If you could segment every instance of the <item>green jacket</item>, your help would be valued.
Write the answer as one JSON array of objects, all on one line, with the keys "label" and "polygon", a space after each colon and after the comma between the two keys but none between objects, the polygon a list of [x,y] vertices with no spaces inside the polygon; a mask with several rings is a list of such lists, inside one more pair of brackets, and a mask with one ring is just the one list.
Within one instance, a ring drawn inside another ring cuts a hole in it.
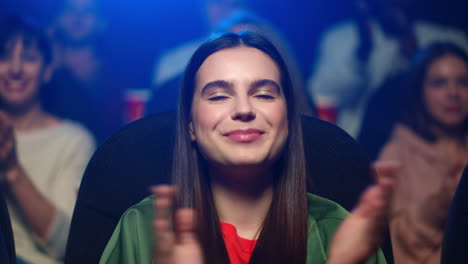
[{"label": "green jacket", "polygon": [[[101,257],[100,264],[151,264],[152,249],[153,247],[152,232],[153,209],[152,196],[149,196],[126,211],[120,220]],[[308,224],[307,263],[314,264],[326,263],[330,243],[334,233],[344,218],[348,215],[347,211],[337,204],[329,200],[310,194],[308,194]],[[367,261],[367,264],[386,264],[385,258],[380,250],[372,258]]]}]

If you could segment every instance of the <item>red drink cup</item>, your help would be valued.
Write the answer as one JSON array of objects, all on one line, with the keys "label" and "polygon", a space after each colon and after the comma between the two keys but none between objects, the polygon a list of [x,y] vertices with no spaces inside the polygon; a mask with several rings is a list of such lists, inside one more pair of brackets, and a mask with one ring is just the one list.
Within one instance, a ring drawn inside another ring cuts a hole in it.
[{"label": "red drink cup", "polygon": [[336,124],[337,120],[337,111],[336,104],[331,100],[318,100],[316,105],[318,118],[325,121]]},{"label": "red drink cup", "polygon": [[149,100],[151,96],[151,90],[147,89],[128,89],[125,93],[125,103],[124,122],[127,123],[137,120],[143,117],[145,113],[146,109],[146,105]]}]

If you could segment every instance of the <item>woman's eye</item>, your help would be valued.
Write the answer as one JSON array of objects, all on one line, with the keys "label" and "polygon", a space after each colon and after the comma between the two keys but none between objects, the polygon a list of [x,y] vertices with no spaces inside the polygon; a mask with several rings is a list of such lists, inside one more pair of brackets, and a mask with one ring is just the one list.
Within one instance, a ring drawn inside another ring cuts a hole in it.
[{"label": "woman's eye", "polygon": [[430,85],[435,88],[439,88],[444,86],[446,82],[444,79],[437,79],[430,81]]},{"label": "woman's eye", "polygon": [[218,95],[210,97],[207,99],[210,101],[220,101],[228,99],[228,96],[221,95]]},{"label": "woman's eye", "polygon": [[271,100],[275,99],[275,96],[269,92],[267,91],[261,91],[255,94],[256,99],[257,98],[265,100]]},{"label": "woman's eye", "polygon": [[271,100],[275,98],[274,96],[266,94],[259,94],[261,95],[256,95],[257,98]]}]

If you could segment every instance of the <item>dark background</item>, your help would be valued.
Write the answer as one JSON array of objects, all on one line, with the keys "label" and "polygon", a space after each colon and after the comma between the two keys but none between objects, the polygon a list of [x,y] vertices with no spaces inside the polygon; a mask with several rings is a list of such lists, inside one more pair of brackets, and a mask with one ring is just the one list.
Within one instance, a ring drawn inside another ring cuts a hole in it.
[{"label": "dark background", "polygon": [[[161,52],[183,42],[197,38],[207,34],[206,23],[202,15],[199,0],[101,0],[102,14],[109,20],[109,28],[105,39],[107,50],[113,57],[118,58],[119,65],[127,75],[130,85],[143,88],[150,86],[151,75],[154,61]],[[310,73],[315,56],[318,40],[322,32],[332,24],[352,16],[354,12],[351,0],[250,0],[249,5],[250,9],[260,16],[269,19],[288,39],[298,58],[305,78]],[[418,0],[418,7],[413,11],[415,19],[423,19],[446,25],[457,27],[468,34],[468,0]],[[0,4],[0,16],[14,13],[32,17],[41,24],[45,25],[49,24],[60,5],[60,0],[2,0]]]}]

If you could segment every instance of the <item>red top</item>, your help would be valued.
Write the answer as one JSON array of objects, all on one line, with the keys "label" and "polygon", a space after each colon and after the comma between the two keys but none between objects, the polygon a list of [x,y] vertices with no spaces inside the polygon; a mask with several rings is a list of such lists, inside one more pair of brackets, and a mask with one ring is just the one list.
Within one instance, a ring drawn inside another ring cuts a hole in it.
[{"label": "red top", "polygon": [[236,227],[231,224],[220,222],[221,231],[224,239],[224,241],[231,264],[248,264],[249,261],[255,247],[256,240],[251,240],[242,238],[238,236],[237,232]]}]

